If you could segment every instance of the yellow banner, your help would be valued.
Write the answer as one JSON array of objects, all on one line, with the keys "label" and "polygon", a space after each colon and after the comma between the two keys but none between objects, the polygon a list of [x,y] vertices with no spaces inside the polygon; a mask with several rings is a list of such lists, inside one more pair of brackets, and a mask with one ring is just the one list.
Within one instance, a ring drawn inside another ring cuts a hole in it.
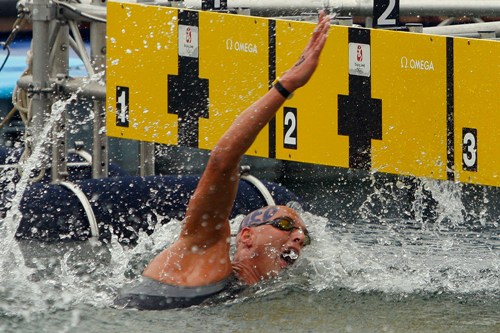
[{"label": "yellow banner", "polygon": [[[495,126],[500,123],[499,93],[500,89],[500,42],[398,32],[333,26],[317,71],[308,85],[295,92],[260,135],[247,154],[286,160],[496,186],[500,186],[500,135]],[[107,131],[110,136],[161,143],[211,149],[238,114],[271,88],[271,82],[298,59],[314,27],[312,23],[185,10],[138,4],[108,2],[107,84]]]}]

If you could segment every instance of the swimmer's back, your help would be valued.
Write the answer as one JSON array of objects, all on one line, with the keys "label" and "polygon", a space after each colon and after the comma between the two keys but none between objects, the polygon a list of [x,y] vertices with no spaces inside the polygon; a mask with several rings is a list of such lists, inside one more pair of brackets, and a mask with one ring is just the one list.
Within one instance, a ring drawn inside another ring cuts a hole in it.
[{"label": "swimmer's back", "polygon": [[142,277],[141,281],[129,287],[123,289],[114,301],[114,305],[118,308],[130,308],[142,310],[163,310],[177,308],[183,308],[201,304],[206,300],[215,295],[229,288],[238,282],[232,274],[231,276],[219,282],[209,285],[194,287],[176,286],[163,283],[146,277]]}]

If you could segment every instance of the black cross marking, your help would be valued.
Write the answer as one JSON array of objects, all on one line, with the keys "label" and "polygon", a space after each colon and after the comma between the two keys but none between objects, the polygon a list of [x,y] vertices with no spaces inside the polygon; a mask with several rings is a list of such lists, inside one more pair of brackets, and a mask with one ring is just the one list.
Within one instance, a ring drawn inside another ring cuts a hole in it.
[{"label": "black cross marking", "polygon": [[[205,79],[199,78],[199,58],[182,56],[178,55],[178,75],[168,75],[168,113],[178,115],[178,144],[182,146],[199,147],[199,118],[209,118],[209,80]],[[195,26],[199,26],[198,12],[194,11],[183,10],[179,12],[179,25]],[[184,38],[182,35],[178,38]]]},{"label": "black cross marking", "polygon": [[[360,76],[349,74],[349,95],[338,95],[338,134],[349,136],[349,167],[366,170],[370,170],[371,166],[371,140],[374,139],[382,140],[382,100],[371,98],[371,77]],[[370,30],[364,29],[349,28],[349,42],[365,44],[370,44]]]}]

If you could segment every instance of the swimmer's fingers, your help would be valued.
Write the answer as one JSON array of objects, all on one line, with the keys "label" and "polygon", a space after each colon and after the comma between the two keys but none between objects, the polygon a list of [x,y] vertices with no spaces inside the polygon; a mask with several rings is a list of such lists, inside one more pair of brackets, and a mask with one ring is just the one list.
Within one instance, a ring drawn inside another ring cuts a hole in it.
[{"label": "swimmer's fingers", "polygon": [[304,55],[314,49],[317,42],[323,32],[325,26],[326,20],[329,24],[329,19],[325,20],[325,15],[324,11],[320,11],[319,13],[319,17],[318,22],[316,26],[310,39],[309,40],[307,45],[303,52],[303,56]]},{"label": "swimmer's fingers", "polygon": [[323,11],[321,11],[319,21],[317,26],[314,31],[309,44],[306,49],[306,52],[311,52],[311,56],[318,58],[326,42],[327,37],[330,26],[330,20],[329,16],[326,16]]},{"label": "swimmer's fingers", "polygon": [[319,20],[317,25],[308,43],[301,56],[296,64],[296,66],[300,65],[307,60],[312,59],[313,65],[317,65],[317,62],[326,42],[330,25],[330,18],[321,11]]},{"label": "swimmer's fingers", "polygon": [[293,67],[283,74],[283,80],[282,84],[291,91],[292,91],[306,84],[315,70],[319,62],[320,55],[325,45],[330,25],[330,18],[324,15],[324,13],[320,13],[320,20],[300,58]]}]

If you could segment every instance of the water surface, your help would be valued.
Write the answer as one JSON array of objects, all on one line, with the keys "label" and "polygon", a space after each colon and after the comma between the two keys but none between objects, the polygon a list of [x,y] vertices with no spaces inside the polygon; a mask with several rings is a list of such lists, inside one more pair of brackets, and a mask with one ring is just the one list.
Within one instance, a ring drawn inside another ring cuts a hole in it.
[{"label": "water surface", "polygon": [[231,301],[213,305],[166,311],[119,310],[111,307],[112,299],[123,284],[135,279],[151,257],[169,243],[179,230],[179,221],[159,227],[151,237],[143,236],[136,247],[124,247],[114,240],[106,244],[92,244],[88,242],[48,244],[28,241],[10,243],[9,256],[0,259],[2,265],[0,295],[0,331],[9,332],[154,332],[160,331],[177,332],[221,331],[226,332],[282,332],[286,330],[305,332],[498,332],[500,328],[500,262],[498,229],[494,225],[479,232],[465,228],[445,231],[416,225],[415,221],[403,220],[380,221],[376,224],[359,220],[350,224],[334,223],[323,217],[305,212],[305,219],[315,240],[294,267],[286,271],[277,279],[260,284]]}]

